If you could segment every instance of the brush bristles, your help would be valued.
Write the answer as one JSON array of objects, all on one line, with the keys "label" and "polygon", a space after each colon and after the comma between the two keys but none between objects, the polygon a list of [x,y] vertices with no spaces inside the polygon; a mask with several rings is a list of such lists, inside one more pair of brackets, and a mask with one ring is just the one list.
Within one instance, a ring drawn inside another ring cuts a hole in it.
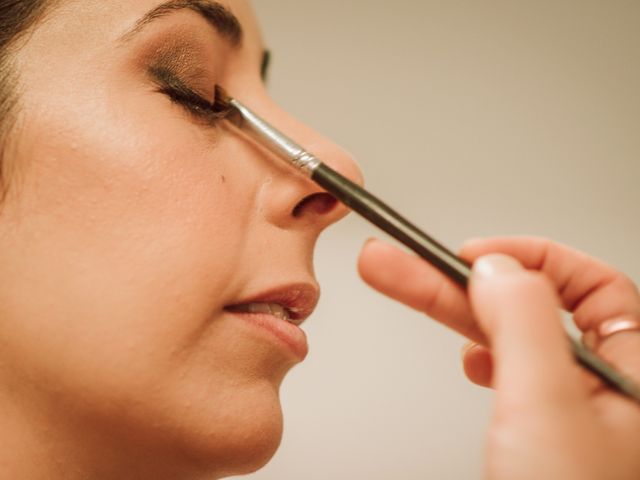
[{"label": "brush bristles", "polygon": [[228,110],[232,107],[230,103],[231,98],[224,89],[220,86],[216,84],[215,91],[215,105],[221,110]]},{"label": "brush bristles", "polygon": [[215,100],[213,106],[213,110],[222,117],[239,127],[241,126],[243,122],[242,115],[235,105],[232,103],[233,99],[220,85],[216,85],[215,90]]}]

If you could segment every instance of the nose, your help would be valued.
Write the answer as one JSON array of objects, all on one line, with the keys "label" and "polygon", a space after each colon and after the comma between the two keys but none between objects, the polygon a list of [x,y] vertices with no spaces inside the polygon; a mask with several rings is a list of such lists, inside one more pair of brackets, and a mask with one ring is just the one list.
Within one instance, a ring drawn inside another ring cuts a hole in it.
[{"label": "nose", "polygon": [[[262,203],[264,215],[269,222],[281,228],[293,229],[298,228],[312,229],[319,232],[344,217],[349,209],[303,174],[279,159],[273,161],[277,162],[277,172],[262,192]],[[274,126],[333,169],[359,185],[363,185],[363,175],[353,158],[343,149],[317,132],[298,121],[274,105],[264,115]]]}]

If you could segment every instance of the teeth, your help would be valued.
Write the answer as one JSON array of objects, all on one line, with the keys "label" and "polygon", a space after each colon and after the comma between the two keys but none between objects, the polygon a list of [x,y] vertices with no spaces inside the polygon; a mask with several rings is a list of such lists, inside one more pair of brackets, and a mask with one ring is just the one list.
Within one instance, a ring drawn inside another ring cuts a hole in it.
[{"label": "teeth", "polygon": [[232,307],[234,311],[242,312],[255,313],[263,313],[270,314],[279,318],[286,321],[291,322],[290,316],[288,310],[279,304],[269,303],[251,303]]}]

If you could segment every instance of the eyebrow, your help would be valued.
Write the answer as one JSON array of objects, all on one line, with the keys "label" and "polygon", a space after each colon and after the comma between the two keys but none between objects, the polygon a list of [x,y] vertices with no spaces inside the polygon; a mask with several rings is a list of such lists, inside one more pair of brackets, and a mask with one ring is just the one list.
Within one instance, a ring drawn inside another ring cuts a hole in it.
[{"label": "eyebrow", "polygon": [[206,20],[225,38],[230,42],[232,46],[238,46],[242,43],[243,33],[242,27],[237,17],[226,7],[218,2],[210,0],[169,0],[157,6],[148,12],[137,21],[133,28],[120,38],[126,42],[145,28],[149,24],[155,20],[166,16],[172,13],[183,10],[190,10],[196,12]]}]

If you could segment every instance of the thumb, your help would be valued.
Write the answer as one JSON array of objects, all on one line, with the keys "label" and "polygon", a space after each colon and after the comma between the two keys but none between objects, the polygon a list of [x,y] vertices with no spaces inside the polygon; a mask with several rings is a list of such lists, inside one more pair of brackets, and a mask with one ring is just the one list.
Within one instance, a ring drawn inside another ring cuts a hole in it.
[{"label": "thumb", "polygon": [[542,274],[527,271],[513,258],[503,255],[494,254],[479,258],[474,264],[470,288],[470,298],[476,318],[490,341],[495,363],[495,385],[499,398],[509,399],[518,404],[534,402],[538,406],[558,406],[577,401],[583,393],[579,383],[578,366],[573,360],[561,318],[559,298],[551,284]]}]

